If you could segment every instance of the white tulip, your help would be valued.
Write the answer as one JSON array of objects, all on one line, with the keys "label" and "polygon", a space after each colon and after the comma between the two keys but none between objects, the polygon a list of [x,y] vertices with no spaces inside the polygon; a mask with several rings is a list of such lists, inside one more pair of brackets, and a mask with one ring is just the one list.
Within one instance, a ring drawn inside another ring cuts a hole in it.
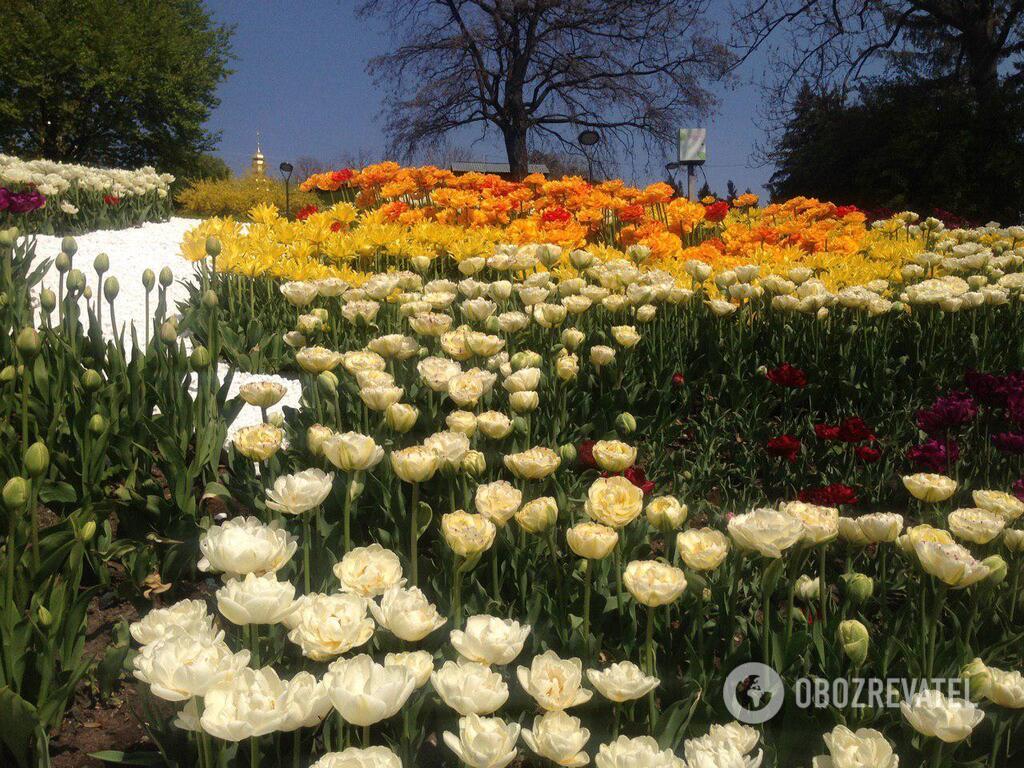
[{"label": "white tulip", "polygon": [[386,667],[401,666],[405,668],[413,675],[417,689],[421,688],[429,681],[434,669],[432,655],[427,651],[413,651],[409,652],[386,653],[384,664]]},{"label": "white tulip", "polygon": [[448,661],[431,675],[432,686],[447,706],[464,716],[471,714],[486,715],[493,713],[505,704],[509,695],[509,689],[499,673],[491,671],[489,667],[479,663],[461,659],[457,662]]},{"label": "white tulip", "polygon": [[353,725],[365,727],[391,717],[404,705],[415,688],[415,680],[411,672],[404,667],[396,666],[386,667],[376,663],[368,655],[362,654],[349,659],[341,659],[331,664],[323,682],[330,700],[345,721]]},{"label": "white tulip", "polygon": [[349,747],[342,751],[325,754],[309,767],[311,768],[402,768],[401,760],[396,754],[386,747],[377,746],[364,748]]},{"label": "white tulip", "polygon": [[582,688],[582,663],[579,658],[561,659],[552,649],[543,654],[534,657],[529,668],[522,666],[518,667],[517,674],[520,684],[525,691],[536,700],[540,707],[549,711],[566,709],[588,702],[592,696],[592,692]]},{"label": "white tulip", "polygon": [[135,677],[148,684],[153,695],[169,701],[183,701],[195,696],[203,696],[209,688],[231,678],[248,665],[250,655],[247,649],[234,654],[222,640],[192,637],[178,629],[173,629],[162,638],[142,648],[133,661]]},{"label": "white tulip", "polygon": [[647,675],[634,663],[627,661],[622,661],[611,665],[603,670],[587,669],[586,674],[588,679],[603,697],[613,702],[619,703],[639,699],[657,687],[660,682],[658,678]]},{"label": "white tulip", "polygon": [[625,736],[621,736],[615,741],[601,746],[595,758],[595,768],[687,768],[687,764],[669,750],[661,750],[656,740],[648,735],[630,739]]},{"label": "white tulip", "polygon": [[233,623],[239,625],[279,623],[292,613],[297,606],[295,602],[295,586],[288,582],[278,581],[274,574],[259,576],[249,572],[243,579],[230,579],[216,593],[218,609],[223,616]]},{"label": "white tulip", "polygon": [[372,598],[382,594],[392,587],[404,585],[405,580],[402,576],[401,562],[396,554],[376,543],[364,547],[357,547],[345,554],[340,562],[334,566],[333,571],[340,582],[344,591],[351,592],[365,598]]},{"label": "white tulip", "polygon": [[294,474],[279,476],[274,482],[273,487],[266,490],[267,505],[269,509],[287,514],[298,515],[320,506],[331,492],[334,477],[334,473],[326,473],[317,468],[311,468]]},{"label": "white tulip", "polygon": [[914,695],[910,700],[901,702],[900,706],[904,717],[915,730],[923,735],[938,738],[947,743],[956,743],[969,737],[974,729],[984,718],[985,714],[974,703],[964,699],[948,698],[938,690],[923,690]]},{"label": "white tulip", "polygon": [[334,594],[310,594],[298,599],[295,611],[285,618],[284,622],[289,629],[288,639],[300,647],[304,655],[316,661],[325,661],[366,643],[374,632],[374,623],[367,615],[366,601],[360,596],[349,593]]},{"label": "white tulip", "polygon": [[459,736],[447,731],[443,734],[444,742],[468,768],[504,768],[514,760],[517,754],[515,746],[520,732],[520,726],[516,723],[506,723],[498,718],[482,718],[476,715],[470,715],[459,719]]},{"label": "white tulip", "polygon": [[528,747],[539,756],[547,759],[558,765],[567,768],[579,768],[589,763],[589,756],[582,751],[590,736],[590,730],[581,727],[579,718],[573,717],[562,711],[553,711],[537,717],[533,720],[533,728],[522,730],[522,736]]},{"label": "white tulip", "polygon": [[387,629],[401,639],[410,642],[417,642],[445,624],[447,619],[440,614],[435,606],[429,602],[423,592],[417,587],[407,588],[396,586],[389,588],[381,597],[379,606],[371,601],[369,607],[378,624]]},{"label": "white tulip", "polygon": [[450,634],[450,643],[463,658],[488,665],[505,665],[511,663],[521,652],[531,630],[530,625],[521,625],[516,621],[485,615],[475,615],[466,620],[465,630],[453,630]]},{"label": "white tulip", "polygon": [[220,525],[213,525],[200,538],[199,546],[202,556],[198,563],[199,570],[204,571],[222,572],[225,579],[243,576],[249,573],[260,575],[275,572],[286,565],[297,549],[297,541],[275,521],[265,526],[256,516],[231,518]]}]

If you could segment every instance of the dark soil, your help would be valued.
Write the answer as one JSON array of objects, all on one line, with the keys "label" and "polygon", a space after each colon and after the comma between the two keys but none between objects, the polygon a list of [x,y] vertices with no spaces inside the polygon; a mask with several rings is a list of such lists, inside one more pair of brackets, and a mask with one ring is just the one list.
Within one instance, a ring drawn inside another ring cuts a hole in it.
[{"label": "dark soil", "polygon": [[[138,707],[136,686],[126,674],[119,688],[104,702],[86,676],[80,684],[59,731],[51,741],[51,763],[54,768],[101,768],[105,763],[88,756],[92,753],[110,749],[128,751],[145,746],[148,742],[144,731],[134,713]],[[112,631],[120,620],[131,622],[140,616],[131,603],[119,600],[112,592],[94,598],[88,610],[85,655],[98,661],[113,641]]]}]

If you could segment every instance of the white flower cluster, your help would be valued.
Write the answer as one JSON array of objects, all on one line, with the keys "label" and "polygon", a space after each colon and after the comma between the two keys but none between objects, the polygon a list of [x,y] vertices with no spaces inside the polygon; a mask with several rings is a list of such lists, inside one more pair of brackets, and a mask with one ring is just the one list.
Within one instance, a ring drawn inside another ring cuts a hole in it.
[{"label": "white flower cluster", "polygon": [[[142,196],[153,193],[162,199],[166,197],[174,177],[169,174],[158,174],[154,168],[147,166],[136,170],[106,169],[46,160],[23,160],[13,156],[0,154],[0,185],[32,185],[45,197],[61,197],[78,190],[89,192],[115,195],[119,197]],[[71,213],[70,208],[64,207],[65,213]]]}]

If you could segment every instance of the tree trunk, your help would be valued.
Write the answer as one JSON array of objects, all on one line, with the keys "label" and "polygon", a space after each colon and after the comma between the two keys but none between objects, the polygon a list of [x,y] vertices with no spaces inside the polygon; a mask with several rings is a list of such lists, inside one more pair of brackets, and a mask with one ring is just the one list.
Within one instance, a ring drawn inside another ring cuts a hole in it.
[{"label": "tree trunk", "polygon": [[516,121],[503,130],[504,139],[511,178],[516,181],[521,181],[528,173],[527,127],[525,123]]}]

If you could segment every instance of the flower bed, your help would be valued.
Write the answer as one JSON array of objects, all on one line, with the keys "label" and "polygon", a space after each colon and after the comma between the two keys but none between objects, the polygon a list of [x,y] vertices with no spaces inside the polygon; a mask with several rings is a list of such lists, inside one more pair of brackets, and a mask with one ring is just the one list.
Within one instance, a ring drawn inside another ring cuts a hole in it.
[{"label": "flower bed", "polygon": [[17,226],[23,231],[53,235],[75,234],[104,229],[119,229],[136,226],[146,222],[168,220],[172,211],[172,202],[168,193],[174,177],[167,174],[160,174],[148,167],[137,170],[104,169],[44,160],[27,161],[0,154],[0,227]]},{"label": "flower bed", "polygon": [[[821,228],[857,232],[860,263],[848,272],[807,263],[854,247],[814,234],[791,263],[747,238],[741,262],[684,259],[685,249],[742,236],[764,212],[741,201],[671,256],[594,231],[580,241],[508,243],[511,225],[389,221],[384,205],[359,211],[356,198],[292,222],[259,208],[250,223],[208,221],[184,243],[195,269],[184,315],[173,317],[166,296],[172,273],[142,276],[154,315],[129,353],[116,317],[118,287],[101,259],[82,271],[70,237],[57,258],[58,291],[38,293],[39,327],[33,328],[33,243],[0,232],[5,302],[1,307],[0,431],[10,450],[0,458],[5,510],[2,630],[2,704],[32,726],[4,738],[1,757],[13,764],[36,764],[77,685],[109,696],[135,676],[152,751],[103,758],[199,765],[412,766],[594,765],[605,768],[805,765],[828,752],[833,765],[1016,764],[1022,753],[1021,605],[1024,409],[1020,229],[951,230],[905,215],[870,229],[851,212],[828,212]],[[112,575],[143,612],[91,665],[80,644],[89,598],[111,593]],[[848,699],[798,706],[803,685],[862,678],[906,680],[902,701],[859,708]],[[232,399],[214,361],[255,369],[291,367],[302,385],[300,407],[277,410],[285,389],[278,381],[250,382]],[[726,682],[748,660],[768,665],[780,681],[749,691]],[[735,722],[732,693],[750,709],[784,700],[780,714],[754,725]],[[263,422],[229,434],[228,425],[243,402],[261,410]],[[971,693],[917,689],[934,678],[970,681]],[[830,208],[802,203],[780,208],[814,229],[797,211]],[[105,315],[116,338],[101,339]]]}]

